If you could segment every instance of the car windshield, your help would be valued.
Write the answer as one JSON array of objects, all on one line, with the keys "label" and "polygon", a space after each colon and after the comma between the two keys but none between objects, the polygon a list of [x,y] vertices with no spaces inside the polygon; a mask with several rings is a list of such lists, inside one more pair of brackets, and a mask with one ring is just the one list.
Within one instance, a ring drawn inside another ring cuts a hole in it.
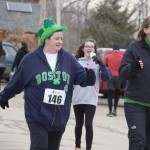
[{"label": "car windshield", "polygon": [[14,58],[16,54],[16,49],[15,51],[14,47],[7,45],[3,45],[3,46],[6,56],[6,58],[10,57],[8,58]]}]

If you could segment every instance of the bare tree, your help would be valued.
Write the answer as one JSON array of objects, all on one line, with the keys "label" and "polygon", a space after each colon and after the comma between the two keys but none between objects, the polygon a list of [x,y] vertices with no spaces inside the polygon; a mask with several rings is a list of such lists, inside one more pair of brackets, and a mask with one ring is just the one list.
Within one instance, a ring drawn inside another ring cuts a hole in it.
[{"label": "bare tree", "polygon": [[[87,17],[89,8],[90,2],[92,2],[92,0],[65,0],[61,1],[61,24],[67,27],[67,31],[64,35],[64,45],[65,49],[66,49],[72,53],[76,50],[78,46],[81,42],[81,31],[85,26],[85,21]],[[55,20],[56,22],[56,1],[54,0],[47,0],[47,9],[46,7],[47,12],[46,17],[49,17]]]},{"label": "bare tree", "polygon": [[[92,14],[90,13],[94,10],[90,10],[91,6],[94,3],[93,0],[61,0],[61,24],[67,27],[67,31],[64,35],[64,48],[73,53],[75,52],[79,45],[82,41],[81,35],[81,31],[87,27],[87,22],[89,22],[89,16]],[[55,20],[56,22],[56,1],[54,0],[47,0],[47,17],[49,17]],[[125,7],[131,6],[131,1],[127,0],[125,5],[124,0],[120,0],[119,3],[123,2],[122,3],[122,5],[127,6]],[[97,9],[104,1],[109,1],[107,0],[99,0],[99,3],[95,3],[94,6],[95,8],[93,9]],[[99,36],[102,37],[105,35],[103,32],[99,33],[96,32],[98,37],[95,38],[99,39]],[[97,20],[93,20],[93,31],[94,29],[95,24],[100,23],[95,21]],[[101,25],[101,30],[105,31],[106,26]],[[135,4],[136,4],[136,6],[140,3],[140,0],[137,0]],[[132,21],[131,16],[130,18],[130,24]],[[136,9],[137,7],[132,6],[131,7]],[[88,37],[90,34],[90,33],[86,35],[88,39]],[[112,33],[116,36],[117,33]],[[109,11],[110,15],[112,12]],[[110,32],[112,32],[111,30],[110,28]]]}]

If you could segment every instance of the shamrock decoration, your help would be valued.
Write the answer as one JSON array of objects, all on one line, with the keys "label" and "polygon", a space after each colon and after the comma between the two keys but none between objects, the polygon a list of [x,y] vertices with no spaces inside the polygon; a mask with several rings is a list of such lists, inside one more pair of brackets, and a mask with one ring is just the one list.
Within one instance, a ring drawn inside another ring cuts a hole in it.
[{"label": "shamrock decoration", "polygon": [[55,85],[59,85],[60,83],[60,79],[59,78],[55,78],[54,80],[53,78],[53,84]]},{"label": "shamrock decoration", "polygon": [[68,85],[65,85],[64,89],[66,93],[68,90]]},{"label": "shamrock decoration", "polygon": [[44,28],[47,28],[52,26],[55,25],[54,21],[51,19],[45,18],[44,22],[43,26],[44,24]]}]

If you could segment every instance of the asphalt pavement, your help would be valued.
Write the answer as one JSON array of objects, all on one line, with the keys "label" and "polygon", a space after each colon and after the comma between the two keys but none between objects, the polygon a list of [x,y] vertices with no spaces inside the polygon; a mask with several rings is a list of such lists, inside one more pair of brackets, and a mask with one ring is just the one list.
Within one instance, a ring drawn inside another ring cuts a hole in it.
[{"label": "asphalt pavement", "polygon": [[[118,110],[118,116],[116,117],[107,117],[106,115],[108,112],[107,100],[105,99],[99,99],[99,101],[93,123],[94,128],[94,132],[93,145],[92,150],[128,150],[128,149],[127,126],[124,115],[123,106],[123,102],[124,101],[120,100]],[[30,144],[29,131],[26,123],[24,117],[24,110],[23,106],[24,102],[23,97],[23,93],[21,93],[10,100],[10,108],[5,110],[0,109],[0,150],[29,150]],[[74,131],[75,121],[73,109],[71,111],[70,118],[67,125],[65,132],[62,138],[60,150],[74,150],[74,138]],[[82,150],[85,150],[85,128],[83,128],[82,143]]]}]

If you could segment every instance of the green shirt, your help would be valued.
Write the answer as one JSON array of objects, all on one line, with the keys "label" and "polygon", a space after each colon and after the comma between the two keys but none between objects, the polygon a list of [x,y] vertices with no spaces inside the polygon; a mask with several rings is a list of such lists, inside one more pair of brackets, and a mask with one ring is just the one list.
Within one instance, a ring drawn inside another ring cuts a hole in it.
[{"label": "green shirt", "polygon": [[149,40],[147,36],[146,35],[145,40],[146,44],[150,47],[150,38]]},{"label": "green shirt", "polygon": [[124,100],[125,103],[131,103],[138,104],[143,106],[150,107],[150,102],[142,102],[130,99],[126,98]]}]

